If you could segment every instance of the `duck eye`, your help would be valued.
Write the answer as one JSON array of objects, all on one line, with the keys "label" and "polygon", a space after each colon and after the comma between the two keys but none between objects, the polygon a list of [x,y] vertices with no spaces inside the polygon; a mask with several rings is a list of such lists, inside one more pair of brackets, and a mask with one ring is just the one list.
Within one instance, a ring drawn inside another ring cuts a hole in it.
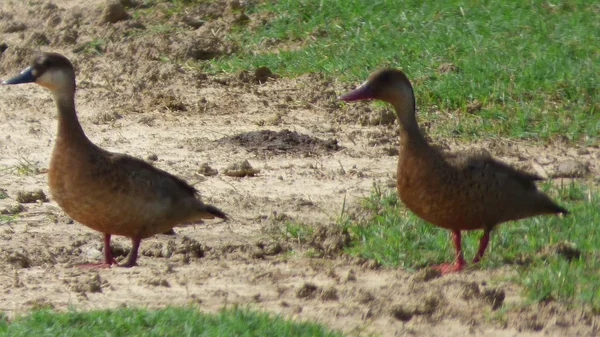
[{"label": "duck eye", "polygon": [[41,62],[38,62],[39,67],[43,69],[49,68],[51,64],[51,60],[47,58],[44,58],[39,61]]},{"label": "duck eye", "polygon": [[380,78],[380,82],[385,85],[389,85],[390,82],[392,82],[392,75],[390,72],[386,72],[382,74]]}]

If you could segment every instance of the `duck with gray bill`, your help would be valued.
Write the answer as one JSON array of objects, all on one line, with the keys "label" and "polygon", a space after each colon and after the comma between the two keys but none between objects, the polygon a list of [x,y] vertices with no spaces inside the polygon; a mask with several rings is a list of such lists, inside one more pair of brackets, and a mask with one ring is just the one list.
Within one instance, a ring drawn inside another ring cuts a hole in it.
[{"label": "duck with gray bill", "polygon": [[400,199],[410,210],[423,219],[437,226],[451,230],[455,249],[455,262],[434,266],[444,274],[462,270],[466,265],[461,246],[461,231],[483,229],[483,234],[478,249],[473,259],[474,263],[480,262],[489,243],[490,233],[495,226],[506,221],[516,220],[543,214],[568,214],[567,210],[558,205],[536,187],[535,181],[542,179],[538,176],[520,171],[491,157],[486,151],[443,154],[430,146],[418,127],[415,114],[416,103],[412,86],[407,76],[400,70],[388,69],[372,73],[366,82],[356,89],[338,98],[345,101],[369,100],[373,99],[385,101],[394,107],[400,126],[400,143],[398,153],[397,178],[397,191]]},{"label": "duck with gray bill", "polygon": [[77,118],[74,99],[76,88],[74,67],[68,59],[62,55],[54,53],[44,53],[18,75],[1,83],[8,85],[30,83],[35,83],[50,90],[58,109],[58,130],[48,172],[48,182],[52,197],[71,218],[87,226],[104,234],[104,263],[86,265],[107,267],[116,263],[111,253],[110,245],[111,235],[122,235],[132,239],[132,247],[129,257],[122,267],[131,267],[135,265],[141,240],[157,234],[166,232],[181,223],[214,218],[228,219],[226,214],[214,206],[205,204],[200,200],[197,190],[183,180],[140,159],[124,154],[109,152],[92,143],[85,134]]}]

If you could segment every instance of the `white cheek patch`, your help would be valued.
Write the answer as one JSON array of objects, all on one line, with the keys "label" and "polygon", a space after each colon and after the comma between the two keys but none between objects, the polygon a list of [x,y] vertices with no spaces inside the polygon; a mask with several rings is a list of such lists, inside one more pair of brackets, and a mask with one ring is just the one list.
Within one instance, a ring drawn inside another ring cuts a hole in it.
[{"label": "white cheek patch", "polygon": [[36,83],[49,89],[52,90],[63,87],[68,87],[72,83],[72,79],[63,71],[50,69],[46,71],[43,75],[37,78]]}]

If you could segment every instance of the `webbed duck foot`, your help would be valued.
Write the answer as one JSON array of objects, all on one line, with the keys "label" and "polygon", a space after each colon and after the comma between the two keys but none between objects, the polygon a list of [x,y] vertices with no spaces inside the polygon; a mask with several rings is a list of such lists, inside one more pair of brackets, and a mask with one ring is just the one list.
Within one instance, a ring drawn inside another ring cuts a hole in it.
[{"label": "webbed duck foot", "polygon": [[124,268],[130,268],[135,266],[138,264],[135,261],[131,262],[132,261],[128,261],[125,263],[117,266]]},{"label": "webbed duck foot", "polygon": [[461,234],[460,230],[452,230],[452,239],[454,243],[455,249],[455,261],[452,263],[445,263],[433,266],[430,268],[440,271],[442,275],[460,271],[464,269],[467,264],[463,256],[461,248]]},{"label": "webbed duck foot", "polygon": [[119,266],[125,268],[130,268],[137,265],[136,261],[137,261],[138,252],[141,241],[141,238],[137,237],[133,237],[132,240],[132,249],[128,258],[127,262]]},{"label": "webbed duck foot", "polygon": [[437,270],[443,275],[447,274],[461,271],[465,268],[466,264],[465,262],[460,263],[457,261],[458,262],[450,263],[445,263],[432,266],[431,267],[432,269]]}]

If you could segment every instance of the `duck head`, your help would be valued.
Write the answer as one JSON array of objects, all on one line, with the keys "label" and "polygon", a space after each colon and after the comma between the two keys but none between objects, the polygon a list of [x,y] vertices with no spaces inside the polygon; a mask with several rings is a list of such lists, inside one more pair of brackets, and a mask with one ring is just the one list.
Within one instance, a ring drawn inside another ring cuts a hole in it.
[{"label": "duck head", "polygon": [[75,91],[75,75],[73,66],[69,60],[61,54],[53,53],[44,53],[35,59],[31,66],[26,68],[18,75],[2,82],[2,84],[6,85],[28,83],[35,83],[47,88],[53,92],[60,91]]},{"label": "duck head", "polygon": [[407,77],[402,71],[395,69],[386,69],[372,73],[364,83],[354,90],[338,97],[339,99],[347,102],[361,100],[381,100],[392,104],[395,108],[400,118],[403,113],[414,113],[415,103],[413,89],[411,84]]}]

